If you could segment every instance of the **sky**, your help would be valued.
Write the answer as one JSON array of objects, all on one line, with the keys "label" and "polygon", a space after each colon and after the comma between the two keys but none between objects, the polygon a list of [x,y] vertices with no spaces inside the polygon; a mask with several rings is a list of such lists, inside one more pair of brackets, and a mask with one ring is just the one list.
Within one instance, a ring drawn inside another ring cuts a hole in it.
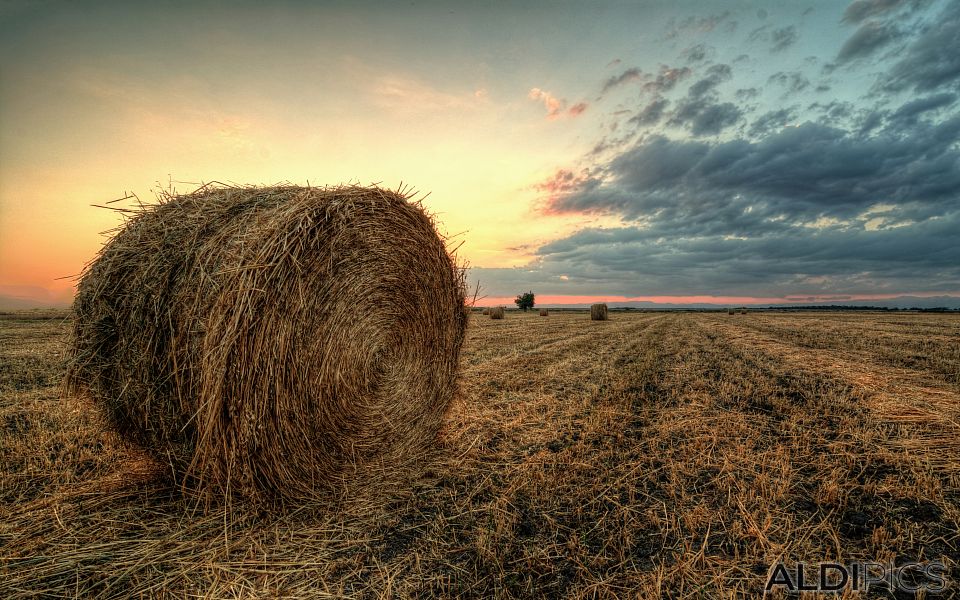
[{"label": "sky", "polygon": [[188,192],[205,182],[409,185],[427,195],[424,204],[456,243],[487,303],[508,302],[519,292],[533,289],[542,303],[636,300],[735,303],[960,295],[960,51],[960,0],[855,0],[851,2],[552,2],[374,3],[56,2],[7,0],[0,2],[0,295],[42,304],[70,302],[77,276],[121,220],[116,212],[93,206],[132,193],[149,203],[158,189]]}]

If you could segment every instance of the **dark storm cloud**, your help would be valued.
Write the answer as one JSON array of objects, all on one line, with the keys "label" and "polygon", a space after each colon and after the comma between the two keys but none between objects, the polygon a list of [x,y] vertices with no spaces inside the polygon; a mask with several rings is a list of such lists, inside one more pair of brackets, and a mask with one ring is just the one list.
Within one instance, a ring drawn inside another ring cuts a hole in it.
[{"label": "dark storm cloud", "polygon": [[845,121],[854,116],[855,108],[851,102],[834,100],[826,104],[818,102],[814,102],[808,106],[808,110],[820,113],[821,117],[821,122],[827,123],[831,123],[836,126],[840,122]]},{"label": "dark storm cloud", "polygon": [[628,227],[610,230],[589,230],[544,246],[538,251],[546,271],[564,272],[569,278],[588,280],[603,277],[606,285],[625,295],[639,294],[653,290],[667,290],[680,294],[712,293],[723,294],[734,290],[750,294],[790,293],[799,290],[826,292],[854,292],[899,291],[905,288],[954,290],[960,282],[960,246],[954,240],[954,231],[960,224],[960,217],[955,213],[942,220],[925,222],[912,231],[902,227],[889,229],[844,231],[832,228],[817,230],[801,228],[741,239],[727,236],[678,237],[657,228]]},{"label": "dark storm cloud", "polygon": [[951,105],[957,101],[957,95],[952,93],[941,93],[908,102],[902,106],[892,115],[891,119],[898,122],[912,124],[919,115]]},{"label": "dark storm cloud", "polygon": [[855,0],[846,9],[843,16],[843,21],[849,23],[859,23],[869,18],[883,16],[898,11],[903,8],[907,8],[914,10],[930,3],[924,0]]},{"label": "dark storm cloud", "polygon": [[694,136],[714,135],[739,122],[744,111],[738,106],[730,102],[720,102],[716,87],[732,78],[732,68],[725,64],[717,64],[709,67],[705,72],[705,76],[688,87],[687,95],[676,103],[676,109],[670,114],[669,124],[687,128]]},{"label": "dark storm cloud", "polygon": [[780,129],[796,117],[796,108],[786,108],[766,112],[755,119],[748,128],[748,135],[754,138],[766,137],[767,135]]},{"label": "dark storm cloud", "polygon": [[785,27],[776,29],[772,31],[770,35],[772,44],[771,50],[774,52],[781,52],[794,44],[798,38],[798,33],[796,27],[792,25]]},{"label": "dark storm cloud", "polygon": [[872,132],[882,125],[886,117],[885,111],[872,111],[862,121],[859,128],[859,133],[861,136],[870,134]]},{"label": "dark storm cloud", "polygon": [[595,212],[616,214],[629,219],[683,215],[685,206],[711,217],[711,222],[747,222],[768,227],[781,222],[797,224],[824,218],[852,219],[880,202],[896,205],[900,215],[918,221],[939,215],[957,204],[957,191],[960,187],[960,151],[953,147],[960,134],[960,116],[938,124],[920,124],[907,135],[897,135],[893,129],[865,139],[843,129],[811,123],[786,128],[755,142],[740,139],[716,144],[651,137],[615,158],[603,176],[594,176],[586,187],[552,198],[551,209],[558,212]]},{"label": "dark storm cloud", "polygon": [[694,136],[714,135],[739,122],[744,112],[736,105],[729,102],[717,103],[705,98],[696,98],[682,100],[670,120],[670,124],[686,126]]},{"label": "dark storm cloud", "polygon": [[878,50],[904,37],[904,33],[895,25],[870,21],[859,28],[842,46],[836,58],[836,64],[844,64],[852,61],[866,58],[871,56]]},{"label": "dark storm cloud", "polygon": [[[960,185],[960,156],[953,145],[960,130],[960,117],[938,124],[919,125],[909,136],[888,132],[875,139],[863,139],[839,129],[810,124],[773,134],[756,143],[740,140],[716,144],[651,137],[614,160],[607,172],[582,179],[553,201],[554,209],[614,213],[643,224],[611,230],[588,230],[543,246],[538,252],[543,273],[564,274],[578,286],[601,286],[610,293],[633,295],[645,292],[779,294],[805,290],[867,293],[913,289],[953,291],[960,282],[960,247],[955,234],[960,223],[956,191]],[[771,121],[788,118],[789,114],[765,115]],[[902,107],[904,115],[922,107]]]},{"label": "dark storm cloud", "polygon": [[798,227],[740,237],[712,234],[693,236],[676,235],[675,230],[654,225],[584,230],[538,248],[539,263],[529,269],[485,269],[471,275],[503,289],[491,289],[487,293],[508,294],[529,285],[536,285],[538,293],[596,293],[599,288],[605,294],[631,296],[647,294],[698,294],[791,295],[799,291],[834,294],[897,292],[911,289],[950,292],[960,287],[960,246],[954,238],[960,224],[960,214],[954,212],[937,219],[906,227],[846,230],[828,227],[820,229]]},{"label": "dark storm cloud", "polygon": [[703,97],[712,92],[722,83],[732,78],[732,70],[730,66],[725,64],[717,64],[709,67],[706,71],[705,77],[692,84],[688,91],[688,95],[692,98],[698,98]]},{"label": "dark storm cloud", "polygon": [[960,46],[960,1],[954,0],[938,15],[914,37],[901,58],[881,79],[880,88],[890,91],[912,90],[919,92],[933,91],[941,88],[960,89],[960,54],[957,50]]},{"label": "dark storm cloud", "polygon": [[[919,11],[930,4],[916,0],[855,0],[842,18],[851,28],[827,71],[841,67],[878,70],[877,87],[858,101],[829,100],[817,102],[814,92],[847,86],[842,77],[820,79],[811,74],[821,63],[760,71],[774,90],[762,90],[734,79],[733,67],[760,69],[761,59],[706,66],[706,52],[695,45],[684,50],[690,81],[684,93],[661,94],[683,77],[659,87],[651,74],[639,80],[656,92],[640,103],[630,122],[639,126],[676,126],[623,139],[590,168],[560,176],[545,193],[543,211],[556,214],[606,215],[620,220],[622,227],[586,229],[540,246],[529,269],[504,272],[503,277],[536,285],[541,293],[574,294],[735,294],[756,295],[880,293],[914,290],[952,292],[960,288],[960,132],[960,51],[960,1],[953,0],[936,16]],[[785,50],[797,41],[797,28],[764,25],[749,36],[771,50]],[[760,98],[774,97],[782,90],[788,101],[761,107],[752,106]],[[895,55],[884,64],[878,57]]]},{"label": "dark storm cloud", "polygon": [[629,120],[630,123],[634,123],[643,126],[656,124],[661,120],[665,112],[666,107],[669,105],[669,101],[661,97],[658,97],[649,103],[638,113]]}]

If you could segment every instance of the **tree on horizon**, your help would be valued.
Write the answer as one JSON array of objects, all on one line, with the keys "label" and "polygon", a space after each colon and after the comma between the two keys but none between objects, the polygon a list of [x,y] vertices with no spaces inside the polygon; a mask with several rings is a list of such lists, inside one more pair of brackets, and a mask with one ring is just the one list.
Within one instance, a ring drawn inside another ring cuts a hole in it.
[{"label": "tree on horizon", "polygon": [[531,291],[526,292],[518,295],[515,302],[520,310],[526,311],[534,307],[535,303],[535,294]]}]

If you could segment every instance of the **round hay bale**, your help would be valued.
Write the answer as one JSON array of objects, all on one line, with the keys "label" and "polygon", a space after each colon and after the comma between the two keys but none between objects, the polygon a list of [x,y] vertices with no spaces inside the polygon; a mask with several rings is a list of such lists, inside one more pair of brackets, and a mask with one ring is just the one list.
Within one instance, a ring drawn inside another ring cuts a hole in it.
[{"label": "round hay bale", "polygon": [[307,188],[206,187],[187,195],[165,197],[130,218],[84,271],[74,303],[75,321],[67,390],[91,395],[123,437],[153,452],[183,477],[185,485],[205,493],[234,493],[248,497],[287,499],[317,497],[350,482],[412,462],[433,441],[455,392],[458,360],[467,321],[463,272],[448,252],[430,217],[403,193],[364,187]]},{"label": "round hay bale", "polygon": [[494,307],[490,308],[489,314],[491,319],[499,320],[504,319],[505,314],[505,310],[503,306]]},{"label": "round hay bale", "polygon": [[484,308],[482,311],[482,315],[487,316],[491,315],[490,314],[490,308]]},{"label": "round hay bale", "polygon": [[547,309],[543,309],[543,308],[539,310],[539,316],[543,317],[545,316],[549,316],[549,312]]},{"label": "round hay bale", "polygon": [[733,308],[729,308],[727,312],[728,315],[733,315],[735,314],[735,310]]},{"label": "round hay bale", "polygon": [[608,306],[604,303],[599,303],[591,305],[590,314],[591,320],[600,321],[605,321],[609,319],[608,312]]}]

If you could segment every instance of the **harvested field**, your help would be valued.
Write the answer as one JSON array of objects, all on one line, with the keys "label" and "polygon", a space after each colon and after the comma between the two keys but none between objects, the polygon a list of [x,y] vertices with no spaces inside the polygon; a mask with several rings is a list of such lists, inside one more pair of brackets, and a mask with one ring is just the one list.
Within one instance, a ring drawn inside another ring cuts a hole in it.
[{"label": "harvested field", "polygon": [[170,596],[249,597],[585,597],[757,598],[774,561],[941,560],[955,586],[960,572],[960,315],[932,314],[750,312],[748,318],[718,313],[619,313],[600,327],[581,312],[552,311],[549,319],[518,311],[503,322],[472,314],[462,357],[462,388],[431,457],[411,488],[382,497],[353,496],[335,507],[311,504],[281,515],[201,507],[183,496],[160,466],[114,435],[87,401],[59,396],[71,320],[7,314],[0,322],[0,588],[6,598]]}]

